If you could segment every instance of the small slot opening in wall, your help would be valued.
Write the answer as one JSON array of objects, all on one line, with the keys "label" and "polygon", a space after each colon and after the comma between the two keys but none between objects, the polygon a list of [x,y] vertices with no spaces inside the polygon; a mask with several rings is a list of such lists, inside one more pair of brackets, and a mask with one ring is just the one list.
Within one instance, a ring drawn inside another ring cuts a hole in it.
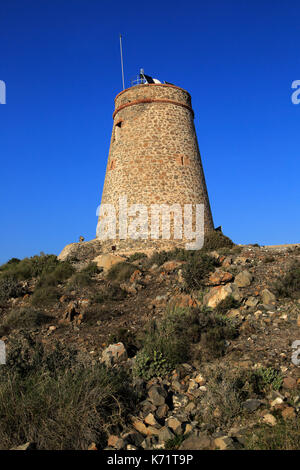
[{"label": "small slot opening in wall", "polygon": [[189,165],[190,161],[188,157],[180,155],[176,157],[177,164],[180,166],[185,166]]},{"label": "small slot opening in wall", "polygon": [[121,129],[123,125],[123,121],[120,121],[116,123],[114,133],[114,141],[116,141],[116,142],[120,139],[121,135]]},{"label": "small slot opening in wall", "polygon": [[116,160],[111,160],[108,165],[108,169],[109,171],[115,169],[116,164],[115,161]]},{"label": "small slot opening in wall", "polygon": [[178,165],[180,166],[184,166],[185,164],[185,157],[183,156],[177,156],[176,160]]}]

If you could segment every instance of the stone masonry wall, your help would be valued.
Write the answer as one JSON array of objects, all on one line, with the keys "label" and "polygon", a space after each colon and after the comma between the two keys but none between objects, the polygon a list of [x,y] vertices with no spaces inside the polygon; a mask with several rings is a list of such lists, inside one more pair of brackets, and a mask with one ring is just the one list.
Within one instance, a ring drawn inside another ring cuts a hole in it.
[{"label": "stone masonry wall", "polygon": [[[118,217],[119,196],[126,195],[128,204],[143,204],[149,206],[153,204],[166,204],[171,205],[176,203],[181,205],[203,203],[205,208],[204,216],[206,233],[214,228],[204,175],[193,121],[194,115],[191,105],[191,98],[188,92],[172,85],[154,84],[146,84],[132,87],[118,94],[115,101],[114,121],[101,204],[114,204]],[[138,250],[140,246],[153,245],[150,240],[122,240],[120,248],[125,249],[127,244],[131,249],[136,245]],[[154,241],[155,247],[162,249],[166,246],[181,246],[185,240],[175,240],[171,232],[171,240],[166,241],[160,240]],[[116,240],[110,240],[106,243],[108,248],[115,244],[118,248],[120,242],[117,235]],[[174,226],[174,221],[171,217],[171,225]]]}]

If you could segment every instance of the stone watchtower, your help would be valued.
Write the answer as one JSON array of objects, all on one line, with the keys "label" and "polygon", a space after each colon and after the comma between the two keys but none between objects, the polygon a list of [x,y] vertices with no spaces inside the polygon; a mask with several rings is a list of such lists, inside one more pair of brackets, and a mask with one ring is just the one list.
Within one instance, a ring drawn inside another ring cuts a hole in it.
[{"label": "stone watchtower", "polygon": [[[191,96],[185,89],[169,84],[147,83],[133,86],[119,93],[115,99],[115,109],[113,115],[113,128],[101,204],[113,204],[116,210],[117,230],[116,237],[103,242],[103,248],[109,251],[113,248],[119,251],[141,250],[146,248],[169,249],[178,246],[184,246],[185,238],[181,240],[174,238],[172,228],[170,240],[154,239],[120,239],[118,229],[119,197],[126,195],[128,207],[133,204],[142,204],[149,207],[153,204],[180,204],[183,208],[184,204],[204,204],[204,232],[212,231],[214,227],[194,124],[194,114],[191,104]],[[103,221],[103,214],[99,219],[97,235]],[[171,228],[174,227],[174,219],[171,213]],[[149,230],[152,223],[149,218]]]}]

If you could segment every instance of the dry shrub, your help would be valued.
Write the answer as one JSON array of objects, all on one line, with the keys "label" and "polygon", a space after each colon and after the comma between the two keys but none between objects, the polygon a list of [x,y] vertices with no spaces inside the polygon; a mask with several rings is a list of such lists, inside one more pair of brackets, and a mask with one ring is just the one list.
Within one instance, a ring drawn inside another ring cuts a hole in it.
[{"label": "dry shrub", "polygon": [[18,308],[11,310],[5,318],[3,322],[0,326],[0,334],[7,334],[7,332],[13,329],[27,329],[39,327],[50,322],[53,318],[47,315],[43,312],[39,310],[34,309],[31,307],[24,307],[22,308]]},{"label": "dry shrub", "polygon": [[119,262],[121,263],[117,263],[110,268],[107,274],[107,279],[112,281],[121,282],[127,281],[133,273],[137,268],[136,266],[131,264],[127,262]]},{"label": "dry shrub", "polygon": [[226,248],[231,248],[235,245],[234,244],[231,239],[223,234],[222,232],[218,231],[211,231],[206,234],[205,233],[203,250],[208,251],[219,250],[217,249],[228,247]]},{"label": "dry shrub", "polygon": [[278,297],[300,298],[300,261],[294,261],[285,275],[282,279],[278,280],[276,286],[275,286]]},{"label": "dry shrub", "polygon": [[21,296],[24,295],[25,291],[20,282],[15,279],[12,275],[2,275],[0,278],[0,302],[4,302],[8,300],[10,298],[16,298]]},{"label": "dry shrub", "polygon": [[221,426],[230,426],[236,417],[243,413],[242,403],[248,396],[246,377],[243,371],[236,369],[234,370],[227,366],[218,366],[218,367],[210,371],[208,381],[206,385],[207,390],[202,401],[203,407],[201,412],[203,421],[213,428]]},{"label": "dry shrub", "polygon": [[28,441],[34,442],[39,450],[76,450],[87,449],[91,442],[96,442],[99,447],[105,447],[108,433],[118,430],[125,423],[125,417],[134,401],[134,396],[126,375],[123,371],[109,370],[101,365],[84,365],[77,362],[71,357],[66,361],[59,350],[46,355],[41,346],[36,346],[34,359],[24,364],[18,364],[19,353],[15,356],[12,351],[13,360],[9,359],[8,364],[0,369],[0,414],[1,418],[0,437],[0,449],[9,449]]},{"label": "dry shrub", "polygon": [[276,426],[272,427],[265,425],[252,429],[250,433],[246,437],[246,448],[250,450],[299,450],[300,446],[300,424],[299,419],[291,419],[286,421],[280,420]]},{"label": "dry shrub", "polygon": [[126,291],[125,291],[117,284],[111,283],[111,284],[100,287],[97,291],[97,292],[91,300],[95,303],[102,303],[106,301],[119,301],[124,299],[127,295]]},{"label": "dry shrub", "polygon": [[185,281],[186,287],[190,290],[198,290],[204,287],[206,281],[209,274],[214,271],[217,266],[219,266],[219,262],[214,258],[205,254],[202,254],[198,256],[193,256],[183,267],[182,274]]}]

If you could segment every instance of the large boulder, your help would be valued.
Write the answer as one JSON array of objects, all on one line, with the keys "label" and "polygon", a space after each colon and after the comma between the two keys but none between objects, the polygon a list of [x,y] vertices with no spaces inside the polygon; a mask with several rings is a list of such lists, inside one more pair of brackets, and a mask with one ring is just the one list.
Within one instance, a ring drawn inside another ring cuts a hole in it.
[{"label": "large boulder", "polygon": [[204,305],[211,308],[215,308],[221,301],[225,299],[229,296],[231,295],[235,300],[240,300],[241,297],[239,291],[238,287],[234,284],[230,284],[230,285],[223,286],[219,286],[211,288],[209,292],[204,296],[203,301]]},{"label": "large boulder", "polygon": [[221,270],[217,270],[209,276],[208,284],[210,285],[214,285],[216,286],[225,284],[232,281],[233,280],[233,276],[231,273]]},{"label": "large boulder", "polygon": [[109,345],[102,353],[101,359],[100,362],[105,364],[106,366],[110,367],[116,364],[126,361],[128,358],[127,352],[123,343],[119,342],[119,343]]},{"label": "large boulder", "polygon": [[113,265],[118,263],[121,262],[126,261],[126,258],[117,255],[111,254],[101,254],[93,259],[93,262],[96,263],[99,268],[103,268],[103,270],[109,270]]},{"label": "large boulder", "polygon": [[250,296],[246,301],[245,303],[247,306],[253,308],[251,307],[256,307],[259,302],[259,299],[256,298],[252,296]]},{"label": "large boulder", "polygon": [[99,239],[95,239],[85,242],[72,243],[66,246],[59,255],[58,259],[62,261],[70,260],[75,261],[92,261],[95,257],[101,253],[101,243]]},{"label": "large boulder", "polygon": [[169,273],[173,272],[182,266],[185,263],[182,261],[166,261],[160,268],[161,271],[164,271]]},{"label": "large boulder", "polygon": [[160,385],[154,385],[149,389],[148,394],[149,398],[152,403],[156,406],[161,406],[165,404],[165,400],[167,396],[167,394],[164,388],[159,386]]},{"label": "large boulder", "polygon": [[245,287],[250,286],[251,283],[253,278],[252,274],[245,270],[245,271],[240,272],[235,278],[235,284],[239,287]]},{"label": "large boulder", "polygon": [[231,449],[229,450],[234,450],[234,440],[227,436],[223,436],[216,438],[214,441],[215,446],[220,450],[226,450]]},{"label": "large boulder", "polygon": [[158,436],[159,442],[163,442],[164,443],[170,440],[175,438],[175,436],[171,429],[166,426],[163,426],[159,431]]},{"label": "large boulder", "polygon": [[276,297],[270,290],[266,289],[264,289],[261,293],[262,302],[268,305],[274,303],[276,301]]},{"label": "large boulder", "polygon": [[212,449],[212,441],[210,437],[206,434],[204,432],[197,435],[192,434],[188,437],[183,442],[179,448],[179,450],[208,450]]}]

